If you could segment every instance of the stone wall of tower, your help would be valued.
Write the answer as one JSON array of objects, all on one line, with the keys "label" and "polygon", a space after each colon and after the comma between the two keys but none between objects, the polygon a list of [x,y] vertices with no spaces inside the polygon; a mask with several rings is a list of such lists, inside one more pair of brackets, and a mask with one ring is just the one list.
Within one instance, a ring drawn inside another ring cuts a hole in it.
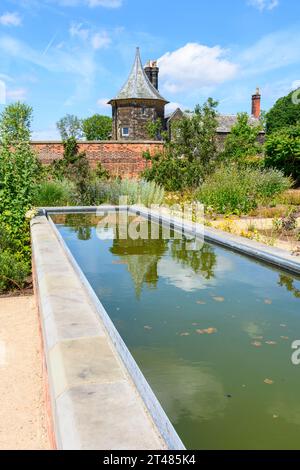
[{"label": "stone wall of tower", "polygon": [[[149,140],[149,135],[147,129],[148,122],[160,119],[164,124],[164,103],[157,100],[150,100],[128,101],[117,101],[113,106],[113,128],[112,139],[124,141],[129,140]],[[122,135],[122,128],[129,128],[129,133],[128,137]]]}]

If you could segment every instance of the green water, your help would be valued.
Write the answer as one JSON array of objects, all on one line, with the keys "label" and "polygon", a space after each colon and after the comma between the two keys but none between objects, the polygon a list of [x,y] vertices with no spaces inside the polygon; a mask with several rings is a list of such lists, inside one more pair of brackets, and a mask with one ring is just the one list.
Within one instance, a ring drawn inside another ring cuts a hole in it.
[{"label": "green water", "polygon": [[107,311],[187,448],[192,449],[300,449],[300,367],[291,364],[292,342],[300,337],[300,279],[215,245],[206,244],[199,251],[187,251],[185,240],[125,240],[121,239],[101,240],[97,237],[95,216],[68,215],[53,217],[61,234]]}]

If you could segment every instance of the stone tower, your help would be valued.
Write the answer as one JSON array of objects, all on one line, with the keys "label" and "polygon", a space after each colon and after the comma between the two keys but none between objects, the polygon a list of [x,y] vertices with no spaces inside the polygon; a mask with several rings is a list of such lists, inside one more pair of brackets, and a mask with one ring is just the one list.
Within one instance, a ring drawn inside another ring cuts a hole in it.
[{"label": "stone tower", "polygon": [[168,102],[159,94],[158,87],[158,74],[159,70],[156,62],[149,62],[146,66],[144,70],[142,65],[139,48],[137,48],[135,60],[131,71],[127,81],[115,98],[109,101],[112,107],[113,126],[112,133],[112,139],[125,141],[144,140],[149,140],[149,135],[147,131],[147,125],[150,121],[154,122],[159,118],[164,126],[165,110],[165,106]]}]

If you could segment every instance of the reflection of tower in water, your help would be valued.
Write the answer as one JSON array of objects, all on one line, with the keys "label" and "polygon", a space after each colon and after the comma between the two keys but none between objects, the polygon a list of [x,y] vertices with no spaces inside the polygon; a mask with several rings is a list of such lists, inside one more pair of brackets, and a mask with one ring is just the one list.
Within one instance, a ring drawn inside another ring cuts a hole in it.
[{"label": "reflection of tower in water", "polygon": [[[120,234],[120,228],[118,225],[115,232],[116,237],[110,250],[112,254],[117,255],[121,257],[122,263],[126,264],[133,280],[137,297],[140,297],[144,283],[150,288],[156,288],[159,277],[158,272],[158,262],[168,250],[171,257],[182,265],[192,268],[195,273],[200,275],[206,279],[210,279],[214,277],[214,272],[217,262],[217,256],[213,247],[205,243],[199,250],[191,250],[187,249],[189,241],[184,238],[180,239],[173,239],[172,233],[170,239],[166,239],[162,236],[164,228],[159,225],[156,239],[152,239],[150,235],[147,239],[133,239],[128,236],[125,240]],[[148,226],[149,235],[150,233],[150,222],[137,218],[136,221],[137,226],[144,224]]]},{"label": "reflection of tower in water", "polygon": [[[112,254],[119,256],[124,263],[126,263],[134,284],[137,298],[141,298],[140,297],[144,283],[150,288],[156,288],[158,279],[159,277],[157,267],[158,262],[168,249],[169,240],[164,240],[161,236],[157,239],[153,240],[150,236],[148,239],[140,239],[134,240],[130,238],[122,239],[119,236],[118,226],[116,232],[116,237],[110,250]],[[138,223],[143,223],[148,224],[147,220]]]}]

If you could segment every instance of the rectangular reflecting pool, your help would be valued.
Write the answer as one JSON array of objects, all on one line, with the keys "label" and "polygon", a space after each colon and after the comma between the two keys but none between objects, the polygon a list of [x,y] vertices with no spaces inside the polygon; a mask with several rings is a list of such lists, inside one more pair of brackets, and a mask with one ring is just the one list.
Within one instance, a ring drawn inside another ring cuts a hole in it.
[{"label": "rectangular reflecting pool", "polygon": [[[200,250],[187,250],[188,239],[164,239],[160,227],[156,239],[138,240],[121,238],[118,228],[110,239],[102,235],[112,235],[113,228],[97,226],[101,218],[94,215],[67,214],[51,216],[63,238],[103,305],[159,400],[187,449],[300,449],[300,366],[293,365],[291,343],[300,338],[300,279],[291,275],[216,245],[205,243]],[[137,225],[149,223],[133,217]]]}]

